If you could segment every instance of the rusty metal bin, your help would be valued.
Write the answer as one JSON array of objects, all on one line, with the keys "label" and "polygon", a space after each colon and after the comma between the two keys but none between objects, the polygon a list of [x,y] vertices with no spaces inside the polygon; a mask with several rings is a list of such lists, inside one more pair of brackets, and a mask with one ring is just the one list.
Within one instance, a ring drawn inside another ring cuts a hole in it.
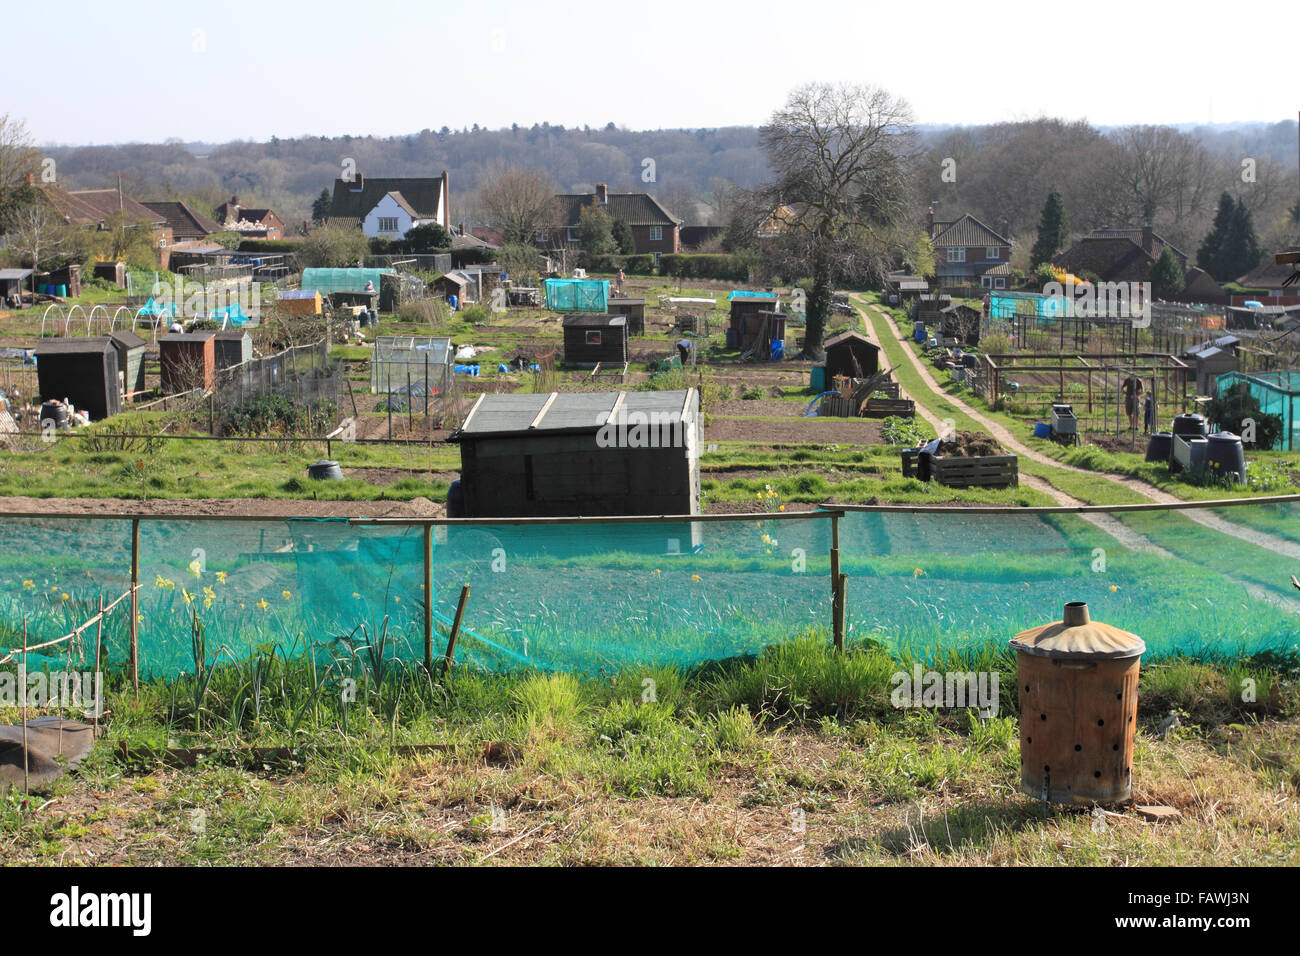
[{"label": "rusty metal bin", "polygon": [[1132,769],[1140,657],[1145,650],[1144,641],[1129,632],[1091,620],[1086,602],[1066,603],[1062,620],[1027,630],[1015,636],[1009,644],[1017,651],[1022,791],[1037,798],[1064,804],[1105,804],[1125,802],[1132,797]]}]

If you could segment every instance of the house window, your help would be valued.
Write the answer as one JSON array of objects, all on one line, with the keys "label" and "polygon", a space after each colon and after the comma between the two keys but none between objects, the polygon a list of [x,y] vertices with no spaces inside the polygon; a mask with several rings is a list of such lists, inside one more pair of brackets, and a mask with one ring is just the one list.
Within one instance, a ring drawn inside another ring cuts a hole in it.
[{"label": "house window", "polygon": [[986,259],[991,260],[997,260],[999,257],[999,247],[986,247]]},{"label": "house window", "polygon": [[580,242],[580,235],[578,230],[570,226],[567,231],[568,241],[570,243],[576,244]]},{"label": "house window", "polygon": [[601,343],[601,330],[587,330],[585,333],[585,345],[599,346]]},{"label": "house window", "polygon": [[966,260],[966,251],[965,247],[951,247],[947,249],[947,262],[952,263],[964,263]]},{"label": "house window", "polygon": [[538,230],[536,236],[536,240],[540,243],[544,243],[548,241],[548,234],[546,230]]},{"label": "house window", "polygon": [[996,277],[994,281],[994,287],[998,289],[1005,289],[1005,279],[1002,277]]},{"label": "house window", "polygon": [[378,217],[378,231],[382,233],[396,233],[398,230],[398,221],[396,217]]},{"label": "house window", "polygon": [[662,226],[651,226],[649,229],[649,241],[661,241],[663,237],[663,230]]},{"label": "house window", "polygon": [[661,253],[659,252],[652,253],[653,257],[653,264],[655,268],[659,268]]}]

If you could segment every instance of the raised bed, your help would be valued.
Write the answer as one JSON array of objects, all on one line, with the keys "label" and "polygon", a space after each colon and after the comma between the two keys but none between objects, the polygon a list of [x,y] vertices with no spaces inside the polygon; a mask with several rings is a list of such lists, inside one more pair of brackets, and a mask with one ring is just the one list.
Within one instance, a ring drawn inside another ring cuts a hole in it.
[{"label": "raised bed", "polygon": [[872,418],[883,418],[895,416],[902,417],[915,417],[915,404],[913,400],[893,398],[889,399],[869,398],[863,407],[862,416]]},{"label": "raised bed", "polygon": [[[940,456],[931,458],[929,479],[950,487],[1005,487],[1018,485],[1018,458],[1014,455],[999,456],[958,457]],[[904,477],[920,477],[920,449],[907,449],[902,452],[902,473]]]}]

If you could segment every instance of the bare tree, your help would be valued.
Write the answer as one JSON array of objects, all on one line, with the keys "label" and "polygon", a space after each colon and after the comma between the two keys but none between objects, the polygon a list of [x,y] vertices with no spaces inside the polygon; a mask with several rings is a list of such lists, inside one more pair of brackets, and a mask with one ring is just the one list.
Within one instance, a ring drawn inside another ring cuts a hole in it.
[{"label": "bare tree", "polygon": [[1132,126],[1118,131],[1117,142],[1120,147],[1113,175],[1115,186],[1115,212],[1128,221],[1154,225],[1161,222],[1175,228],[1189,219],[1202,216],[1221,191],[1221,169],[1198,142],[1172,127],[1156,126]]},{"label": "bare tree", "polygon": [[479,190],[479,203],[495,225],[501,229],[504,243],[534,243],[539,232],[556,220],[556,189],[554,184],[544,173],[511,165],[490,176]]},{"label": "bare tree", "polygon": [[42,261],[65,246],[74,238],[70,228],[48,203],[39,200],[27,204],[9,214],[7,224],[10,247],[26,260],[30,260],[33,271],[32,280],[33,292],[36,287],[36,275],[40,270]]},{"label": "bare tree", "polygon": [[0,221],[30,198],[24,194],[29,191],[28,181],[39,169],[39,155],[23,122],[6,114],[0,116]]},{"label": "bare tree", "polygon": [[900,239],[906,231],[908,167],[915,145],[911,106],[882,89],[865,85],[808,84],[793,91],[786,102],[760,130],[760,139],[777,180],[765,190],[769,210],[788,205],[795,212],[787,221],[780,247],[787,260],[805,267],[814,283],[807,305],[807,331],[803,356],[819,362],[825,355],[821,342],[831,309],[832,283],[841,276],[867,268],[882,272],[901,245]]}]

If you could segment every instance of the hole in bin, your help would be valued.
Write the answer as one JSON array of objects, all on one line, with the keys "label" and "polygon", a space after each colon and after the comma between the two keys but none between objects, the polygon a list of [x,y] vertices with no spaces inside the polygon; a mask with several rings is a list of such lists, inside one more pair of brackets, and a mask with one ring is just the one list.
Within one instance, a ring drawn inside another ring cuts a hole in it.
[{"label": "hole in bin", "polygon": [[1102,775],[1100,771],[1096,771],[1093,776],[1097,779],[1099,779]]},{"label": "hole in bin", "polygon": [[1074,746],[1074,750],[1077,752],[1081,751],[1081,745],[1077,744]]},{"label": "hole in bin", "polygon": [[1050,765],[1045,765],[1044,767],[1044,771],[1046,772],[1050,772]]},{"label": "hole in bin", "polygon": [[1025,691],[1028,692],[1030,691],[1030,686],[1028,685],[1025,686]]},{"label": "hole in bin", "polygon": [[1104,726],[1104,719],[1099,719],[1097,723],[1098,727]]},{"label": "hole in bin", "polygon": [[1026,739],[1027,743],[1033,744],[1032,743],[1032,737],[1027,737]]},{"label": "hole in bin", "polygon": [[1041,720],[1045,721],[1047,719],[1047,715],[1044,713],[1040,715]]},{"label": "hole in bin", "polygon": [[1112,748],[1114,752],[1115,751],[1118,752],[1120,748],[1118,744],[1114,744]]}]

